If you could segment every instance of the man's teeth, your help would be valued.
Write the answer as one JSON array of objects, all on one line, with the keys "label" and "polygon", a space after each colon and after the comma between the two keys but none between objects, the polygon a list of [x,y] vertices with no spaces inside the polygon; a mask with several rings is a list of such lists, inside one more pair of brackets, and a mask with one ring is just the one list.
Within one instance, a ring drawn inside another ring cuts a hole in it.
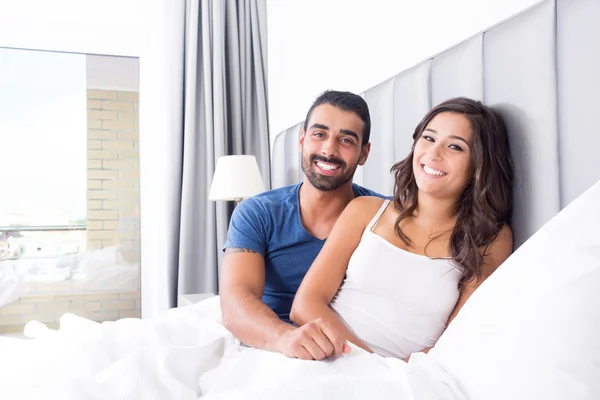
[{"label": "man's teeth", "polygon": [[321,169],[331,171],[335,170],[339,168],[339,166],[327,164],[322,163],[318,162],[317,163],[317,164]]},{"label": "man's teeth", "polygon": [[446,173],[434,169],[429,167],[426,165],[424,165],[423,168],[426,173],[431,175],[442,176],[446,175]]}]

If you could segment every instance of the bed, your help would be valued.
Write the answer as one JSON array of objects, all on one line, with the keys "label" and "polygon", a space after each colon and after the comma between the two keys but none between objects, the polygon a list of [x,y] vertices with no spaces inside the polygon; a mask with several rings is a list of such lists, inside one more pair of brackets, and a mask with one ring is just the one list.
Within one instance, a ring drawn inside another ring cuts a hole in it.
[{"label": "bed", "polygon": [[[286,359],[283,355],[242,348],[222,326],[217,296],[149,320],[129,319],[99,324],[68,314],[61,319],[61,332],[50,332],[40,324],[27,325],[33,341],[0,338],[0,398],[37,399],[49,398],[76,399],[352,399],[447,400],[544,399],[600,399],[600,246],[600,176],[600,167],[594,157],[600,145],[600,132],[595,117],[600,107],[600,51],[596,45],[600,34],[600,3],[596,0],[548,0],[364,92],[372,117],[372,150],[367,164],[358,171],[355,182],[390,195],[393,182],[388,168],[408,153],[415,125],[432,106],[451,96],[467,96],[478,99],[500,110],[508,125],[516,172],[513,225],[516,252],[478,289],[428,355],[417,353],[408,362],[369,354],[355,347],[351,353],[336,360],[317,362]],[[278,187],[301,180],[298,146],[300,123],[276,135],[272,160],[272,187]]]},{"label": "bed", "polygon": [[[415,126],[431,107],[451,97],[465,96],[480,100],[500,111],[507,124],[515,167],[513,230],[516,254],[473,297],[430,354],[444,372],[450,372],[467,399],[598,399],[600,395],[600,312],[596,310],[600,297],[591,293],[600,289],[600,218],[594,210],[600,207],[600,198],[576,205],[577,211],[567,210],[568,214],[532,238],[539,229],[600,180],[600,165],[597,160],[600,138],[597,117],[600,107],[600,24],[600,2],[595,0],[547,0],[385,81],[361,94],[370,106],[372,123],[370,156],[365,165],[357,170],[355,182],[384,194],[392,195],[393,183],[390,167],[409,153]],[[276,135],[272,160],[272,187],[277,187],[298,182],[302,176],[298,143],[302,122]]]}]

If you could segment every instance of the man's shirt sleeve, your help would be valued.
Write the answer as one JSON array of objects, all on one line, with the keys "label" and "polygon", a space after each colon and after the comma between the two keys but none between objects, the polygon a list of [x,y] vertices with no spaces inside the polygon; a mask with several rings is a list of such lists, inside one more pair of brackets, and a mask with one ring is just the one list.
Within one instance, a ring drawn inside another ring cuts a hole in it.
[{"label": "man's shirt sleeve", "polygon": [[266,253],[267,241],[269,226],[269,219],[266,211],[258,199],[251,198],[241,202],[234,210],[231,218],[227,235],[227,240],[223,247],[223,251],[229,247],[244,248],[258,252],[264,257]]}]

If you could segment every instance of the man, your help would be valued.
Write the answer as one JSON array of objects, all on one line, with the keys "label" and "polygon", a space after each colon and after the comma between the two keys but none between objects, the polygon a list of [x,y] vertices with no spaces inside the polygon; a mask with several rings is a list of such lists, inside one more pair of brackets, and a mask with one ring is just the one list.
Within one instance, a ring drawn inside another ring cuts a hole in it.
[{"label": "man", "polygon": [[326,91],[317,98],[307,113],[299,144],[302,155],[303,182],[266,192],[240,203],[233,213],[226,243],[220,286],[221,306],[224,326],[244,343],[250,346],[283,353],[289,357],[318,360],[350,350],[339,333],[320,319],[297,328],[289,322],[289,315],[294,296],[304,276],[321,249],[334,224],[346,206],[355,196],[380,195],[351,182],[358,165],[364,165],[369,153],[370,117],[367,104],[361,97],[348,92]]}]

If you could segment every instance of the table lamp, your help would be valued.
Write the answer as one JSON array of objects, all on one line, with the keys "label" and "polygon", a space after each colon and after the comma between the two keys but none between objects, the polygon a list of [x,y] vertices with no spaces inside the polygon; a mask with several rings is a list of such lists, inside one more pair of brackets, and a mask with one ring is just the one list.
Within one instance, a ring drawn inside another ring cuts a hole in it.
[{"label": "table lamp", "polygon": [[220,157],[217,162],[209,194],[209,200],[218,201],[235,201],[238,203],[245,199],[265,191],[264,183],[263,183],[255,156],[249,155],[231,155]]}]

